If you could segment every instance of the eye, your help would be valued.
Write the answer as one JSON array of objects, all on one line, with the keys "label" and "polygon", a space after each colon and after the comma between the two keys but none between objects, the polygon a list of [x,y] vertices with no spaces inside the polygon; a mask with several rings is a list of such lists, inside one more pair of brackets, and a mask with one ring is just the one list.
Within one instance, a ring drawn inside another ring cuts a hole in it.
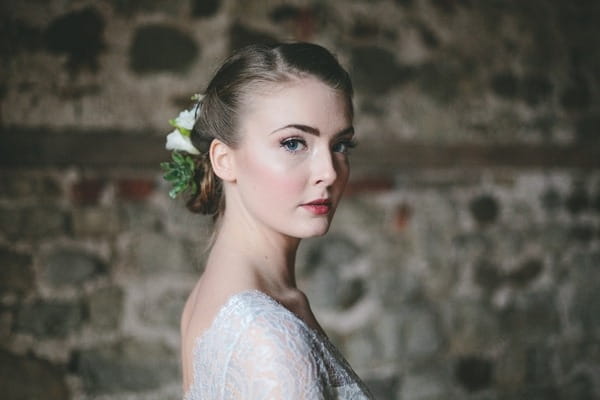
[{"label": "eye", "polygon": [[353,139],[349,139],[347,140],[343,140],[338,142],[334,144],[333,149],[334,152],[337,152],[345,154],[349,153],[350,149],[354,148],[357,144],[356,141],[352,140]]},{"label": "eye", "polygon": [[281,143],[281,146],[287,151],[294,153],[302,150],[306,147],[306,143],[302,139],[296,138],[286,138],[288,139],[284,139]]}]

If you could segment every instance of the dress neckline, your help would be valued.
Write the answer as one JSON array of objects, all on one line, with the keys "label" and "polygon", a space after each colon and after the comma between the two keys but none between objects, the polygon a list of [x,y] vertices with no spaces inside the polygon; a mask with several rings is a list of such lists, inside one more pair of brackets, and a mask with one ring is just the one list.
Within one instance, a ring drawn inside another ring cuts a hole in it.
[{"label": "dress neckline", "polygon": [[[273,297],[266,293],[258,289],[245,289],[229,296],[220,307],[207,328],[199,335],[194,340],[194,344],[192,350],[192,354],[195,355],[203,342],[208,335],[217,325],[220,319],[223,318],[232,305],[241,297],[251,294],[257,295],[272,305],[282,309],[286,313],[290,315],[313,337],[325,343],[326,347],[331,349],[331,343],[325,334],[311,327],[299,316]],[[184,394],[184,400],[188,399],[190,391],[194,384],[194,380],[192,380]],[[192,370],[194,370],[194,365],[192,365]],[[195,358],[193,357],[193,363]]]},{"label": "dress neckline", "polygon": [[290,315],[308,331],[312,334],[322,339],[328,340],[327,336],[323,333],[311,327],[297,314],[288,308],[279,301],[270,295],[258,289],[251,288],[253,289],[245,289],[230,295],[220,307],[209,326],[195,339],[195,347],[199,345],[207,334],[216,326],[218,321],[224,316],[229,309],[239,298],[249,294],[253,294],[257,295],[271,304],[281,309],[286,313]]}]

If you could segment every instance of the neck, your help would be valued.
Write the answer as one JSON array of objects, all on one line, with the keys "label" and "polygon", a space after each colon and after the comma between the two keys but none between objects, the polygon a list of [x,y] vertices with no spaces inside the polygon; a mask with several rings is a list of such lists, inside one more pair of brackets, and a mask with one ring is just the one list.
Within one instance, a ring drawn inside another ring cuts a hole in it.
[{"label": "neck", "polygon": [[287,236],[263,226],[259,226],[248,218],[241,218],[232,212],[226,212],[222,220],[207,263],[207,267],[225,274],[229,279],[239,279],[241,284],[250,285],[271,293],[283,292],[287,290],[296,288],[295,267],[296,254],[300,239]]}]

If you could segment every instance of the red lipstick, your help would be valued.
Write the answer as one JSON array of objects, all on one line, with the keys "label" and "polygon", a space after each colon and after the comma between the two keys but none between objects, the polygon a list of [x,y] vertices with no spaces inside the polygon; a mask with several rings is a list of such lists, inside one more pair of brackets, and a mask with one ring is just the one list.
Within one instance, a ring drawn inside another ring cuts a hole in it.
[{"label": "red lipstick", "polygon": [[323,215],[327,214],[331,211],[332,205],[330,199],[318,199],[304,204],[301,206],[314,214],[319,215]]}]

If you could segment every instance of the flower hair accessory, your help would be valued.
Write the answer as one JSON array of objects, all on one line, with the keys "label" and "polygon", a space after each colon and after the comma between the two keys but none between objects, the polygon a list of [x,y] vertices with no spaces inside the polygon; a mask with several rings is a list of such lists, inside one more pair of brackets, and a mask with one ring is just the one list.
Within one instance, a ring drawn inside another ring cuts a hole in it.
[{"label": "flower hair accessory", "polygon": [[189,190],[193,192],[198,188],[194,180],[196,163],[193,157],[200,155],[200,151],[192,144],[191,137],[191,132],[193,128],[197,114],[200,109],[203,96],[199,94],[195,94],[190,98],[197,103],[191,110],[182,110],[176,118],[169,120],[170,125],[176,128],[167,135],[166,149],[172,151],[172,160],[168,162],[163,162],[160,165],[164,172],[163,178],[171,183],[173,187],[169,192],[170,198],[176,198],[178,194]]}]

